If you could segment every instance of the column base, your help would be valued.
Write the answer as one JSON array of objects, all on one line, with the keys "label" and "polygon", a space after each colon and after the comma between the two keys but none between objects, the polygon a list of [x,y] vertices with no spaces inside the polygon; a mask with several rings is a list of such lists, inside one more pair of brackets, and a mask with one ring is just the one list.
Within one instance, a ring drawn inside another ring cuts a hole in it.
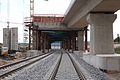
[{"label": "column base", "polygon": [[115,71],[120,72],[120,54],[100,54],[94,55],[88,54],[84,54],[83,57],[84,60],[95,67],[105,71],[108,72],[117,72]]},{"label": "column base", "polygon": [[73,51],[73,53],[74,53],[80,57],[83,57],[83,52],[85,51]]}]

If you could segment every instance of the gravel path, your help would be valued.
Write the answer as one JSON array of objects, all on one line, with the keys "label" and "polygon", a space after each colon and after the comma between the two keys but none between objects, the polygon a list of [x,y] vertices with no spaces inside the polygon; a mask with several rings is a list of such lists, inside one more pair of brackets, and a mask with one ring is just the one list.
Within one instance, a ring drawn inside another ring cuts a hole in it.
[{"label": "gravel path", "polygon": [[87,76],[89,76],[93,79],[91,80],[109,80],[108,76],[104,73],[98,69],[84,61],[83,59],[76,55],[71,53],[72,56],[79,62],[81,71],[85,71],[83,73],[85,76],[87,72]]},{"label": "gravel path", "polygon": [[79,80],[79,78],[72,63],[67,53],[63,53],[62,59],[60,65],[55,79],[58,80]]},{"label": "gravel path", "polygon": [[38,62],[37,62],[29,67],[25,69],[22,70],[22,71],[14,73],[16,74],[5,79],[6,80],[43,80],[44,77],[50,69],[51,67],[54,63],[59,55],[56,51],[56,55],[55,53],[43,59]]}]

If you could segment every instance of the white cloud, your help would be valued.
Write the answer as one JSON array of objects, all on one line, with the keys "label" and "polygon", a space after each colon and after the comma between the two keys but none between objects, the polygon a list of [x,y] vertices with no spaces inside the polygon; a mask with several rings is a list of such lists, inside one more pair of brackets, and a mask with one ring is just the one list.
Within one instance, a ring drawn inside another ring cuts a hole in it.
[{"label": "white cloud", "polygon": [[114,23],[113,26],[113,30],[114,38],[116,38],[118,33],[119,35],[120,33],[120,10],[116,12],[117,16],[117,18]]}]

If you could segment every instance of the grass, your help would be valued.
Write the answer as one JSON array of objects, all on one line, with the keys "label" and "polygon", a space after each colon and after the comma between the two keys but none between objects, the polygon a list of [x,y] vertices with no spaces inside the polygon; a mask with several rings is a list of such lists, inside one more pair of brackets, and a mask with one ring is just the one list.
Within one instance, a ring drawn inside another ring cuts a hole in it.
[{"label": "grass", "polygon": [[116,48],[115,49],[115,53],[116,53],[120,54],[120,47]]}]

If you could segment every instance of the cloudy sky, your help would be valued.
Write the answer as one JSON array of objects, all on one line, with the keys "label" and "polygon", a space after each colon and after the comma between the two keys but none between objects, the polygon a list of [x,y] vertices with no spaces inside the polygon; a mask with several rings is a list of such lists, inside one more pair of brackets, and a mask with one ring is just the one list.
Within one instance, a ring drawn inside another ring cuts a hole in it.
[{"label": "cloudy sky", "polygon": [[[1,33],[0,38],[0,43],[3,42],[3,28],[6,28],[7,26],[6,22],[7,22],[9,18],[9,20],[11,23],[10,22],[10,27],[18,27],[19,31],[18,34],[20,35],[18,36],[19,42],[23,42],[23,26],[25,25],[21,24],[24,22],[24,17],[29,17],[29,0],[5,0],[0,0],[0,35]],[[71,1],[72,0],[51,0],[47,1],[43,0],[35,0],[35,14],[64,14],[67,8]],[[118,16],[118,17],[114,24],[114,37],[116,37],[119,32],[120,35],[120,31],[118,31],[120,27],[120,11],[117,12]],[[9,1],[9,14],[8,11],[8,1]]]}]

